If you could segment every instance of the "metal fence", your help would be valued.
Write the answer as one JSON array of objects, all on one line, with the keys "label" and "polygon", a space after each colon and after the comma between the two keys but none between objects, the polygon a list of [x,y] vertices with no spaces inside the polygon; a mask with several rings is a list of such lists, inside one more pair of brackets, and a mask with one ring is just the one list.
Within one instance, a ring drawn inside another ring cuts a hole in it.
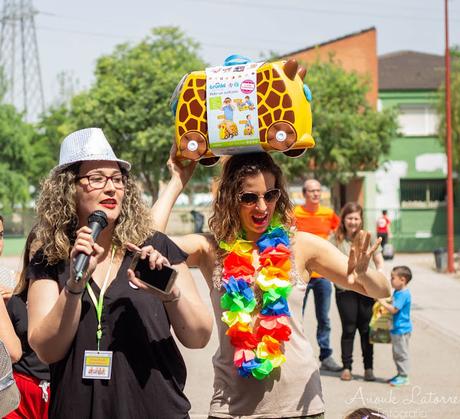
[{"label": "metal fence", "polygon": [[28,210],[16,211],[11,214],[2,214],[4,221],[4,231],[6,237],[16,237],[25,236],[28,234],[35,222],[35,212],[31,209],[26,209]]}]

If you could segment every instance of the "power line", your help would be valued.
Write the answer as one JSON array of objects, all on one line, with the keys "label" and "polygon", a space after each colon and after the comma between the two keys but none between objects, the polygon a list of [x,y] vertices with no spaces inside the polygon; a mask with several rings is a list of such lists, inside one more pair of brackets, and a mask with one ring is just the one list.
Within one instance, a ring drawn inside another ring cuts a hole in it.
[{"label": "power line", "polygon": [[[222,6],[230,5],[233,6],[237,4],[247,7],[263,8],[267,9],[288,11],[292,10],[319,13],[323,13],[341,15],[359,15],[370,16],[384,19],[389,18],[394,19],[394,18],[418,20],[429,20],[436,21],[436,18],[396,15],[375,15],[360,13],[340,11],[336,10],[308,8],[296,6],[281,6],[271,3],[265,3],[262,5],[259,3],[250,3],[221,0],[217,3],[210,0],[193,0],[194,3],[198,1],[215,5]],[[252,35],[250,40],[259,42],[261,46],[248,46],[253,50],[267,48],[272,48],[274,44],[279,48],[283,48],[283,46],[292,46],[292,40],[284,41],[279,39],[255,38]],[[40,25],[40,29],[52,31],[58,31],[88,36],[92,36],[119,39],[127,38],[119,35],[105,33],[99,33],[53,28]],[[87,18],[65,15],[44,11],[38,12],[42,15],[60,19],[68,19],[87,22]],[[230,44],[220,44],[204,42],[200,42],[201,45],[213,48],[234,48],[237,42]],[[362,3],[352,0],[347,3],[362,4]],[[190,0],[181,0],[189,4]],[[208,35],[201,34],[202,38]]]},{"label": "power line", "polygon": [[[61,28],[41,25],[38,25],[36,29],[41,30],[74,34],[86,36],[90,36],[106,38],[121,39],[127,39],[129,36],[118,35],[110,33],[85,31],[68,29]],[[281,40],[269,39],[255,38],[251,36],[251,40],[261,42],[266,45],[258,46],[245,46],[245,49],[259,49],[264,46],[271,47],[274,43],[287,46],[292,46],[292,41],[285,41]],[[239,42],[228,43],[230,44],[220,44],[197,41],[202,45],[213,47],[232,48],[236,46]],[[204,37],[208,35],[202,33],[200,34],[194,33],[193,36],[200,36]]]},{"label": "power line", "polygon": [[[202,46],[212,48],[218,48],[233,49],[237,47],[242,50],[247,51],[253,51],[260,54],[263,50],[270,49],[282,49],[286,46],[293,47],[292,40],[286,41],[278,39],[257,38],[251,37],[251,41],[257,41],[258,45],[247,45],[247,40],[243,48],[238,47],[240,41],[233,39],[232,43],[219,43],[202,41],[198,41]],[[346,12],[335,10],[322,9],[294,6],[281,6],[271,3],[264,3],[263,6],[259,3],[249,3],[224,0],[220,0],[217,4],[209,0],[193,0],[193,2],[199,1],[203,3],[209,3],[220,6],[233,5],[238,4],[247,7],[265,8],[271,10],[278,10],[289,11],[291,10],[318,13],[323,13],[340,15],[344,14],[349,15],[369,15],[367,14],[350,12]],[[124,36],[117,34],[66,29],[40,25],[38,28],[42,30],[67,33],[85,36],[91,36],[103,38],[118,39],[126,40],[129,36]],[[86,17],[84,20],[82,17],[65,15],[44,11],[39,11],[41,15],[58,19],[68,19],[88,22]],[[409,18],[416,20],[424,19],[437,20],[432,18],[397,15],[388,15],[382,16],[376,15],[372,15],[373,17],[390,18],[401,18],[405,20]],[[192,36],[203,39],[208,36],[203,34],[197,35],[195,32]],[[352,0],[347,3],[364,4]],[[181,0],[187,3],[191,0]]]},{"label": "power line", "polygon": [[[199,2],[211,4],[215,6],[233,6],[238,5],[252,8],[273,10],[294,11],[300,11],[323,14],[334,15],[361,16],[383,19],[391,19],[441,21],[443,20],[441,9],[439,17],[410,15],[394,14],[367,13],[359,11],[346,11],[334,9],[329,9],[305,7],[294,5],[282,5],[271,3],[247,3],[242,1],[226,0],[220,0],[216,2],[212,0],[179,0],[186,3],[194,3]],[[72,16],[53,13],[52,12],[40,11],[40,14],[51,17],[75,20],[87,22],[89,18],[85,17]],[[439,11],[435,8],[422,8],[418,6],[411,8],[406,7],[398,0],[397,5],[398,9],[404,8],[408,11],[429,11],[427,12]],[[369,6],[368,2],[350,1],[346,2],[360,6]],[[451,18],[450,21],[460,21],[460,20]],[[388,6],[388,0],[385,0],[385,6]]]},{"label": "power line", "polygon": [[[92,32],[76,31],[58,28],[49,27],[40,25],[41,26],[37,26],[37,30],[42,30],[54,32],[60,32],[80,35],[85,36],[89,36],[103,38],[107,38],[114,39],[114,38],[126,40],[127,37],[105,33],[96,33]],[[229,44],[225,44],[211,43],[198,41],[199,44],[207,47],[214,48],[220,48],[233,49],[236,47],[236,43]],[[246,51],[250,50],[261,54],[262,47],[251,46],[245,45],[244,50]]]},{"label": "power line", "polygon": [[[393,2],[398,9],[398,10],[402,9],[406,9],[406,11],[423,11],[434,12],[438,11],[442,16],[442,8],[436,7],[420,7],[420,0],[415,0],[415,5],[411,6],[407,4],[407,0],[404,3],[399,0],[393,0]],[[360,6],[369,6],[370,2],[362,2],[354,0],[340,0],[338,3],[342,5],[344,4],[350,4]],[[379,6],[388,8],[389,3],[393,3],[392,2],[391,0],[372,0],[383,4]]]},{"label": "power line", "polygon": [[[81,31],[76,31],[65,29],[56,28],[47,26],[40,25],[38,28],[41,29],[53,31],[60,31],[65,32],[85,35],[89,35],[94,34],[95,36],[119,38],[124,38],[123,36],[106,33],[97,33]],[[286,41],[276,39],[258,38],[251,35],[251,40],[258,41],[271,44],[276,43],[281,45],[292,46],[292,40]],[[87,20],[76,17],[67,16],[55,14],[47,12],[40,11],[39,14],[59,18],[65,18],[79,20],[87,22]],[[211,46],[218,46],[227,47],[231,45],[229,45],[205,44]],[[194,32],[194,35],[203,36],[208,36],[208,34],[198,33]]]},{"label": "power line", "polygon": [[[291,12],[296,12],[300,11],[304,12],[322,14],[333,15],[356,16],[361,16],[379,19],[398,19],[409,20],[432,21],[442,21],[442,15],[438,18],[434,17],[430,17],[409,15],[372,14],[361,12],[342,11],[335,9],[309,8],[305,7],[280,5],[263,3],[245,3],[232,0],[232,1],[221,0],[217,3],[210,0],[183,0],[181,1],[197,3],[197,2],[211,4],[219,7],[222,6],[228,6],[235,7],[236,4],[248,8],[255,8],[259,10],[267,9],[272,10],[279,10]],[[459,21],[459,19],[451,19],[451,21]]]},{"label": "power line", "polygon": [[82,35],[86,36],[90,36],[117,39],[126,39],[126,37],[119,35],[107,33],[98,32],[80,31],[66,29],[50,27],[48,26],[39,25],[38,24],[37,29],[41,30],[66,33]]}]

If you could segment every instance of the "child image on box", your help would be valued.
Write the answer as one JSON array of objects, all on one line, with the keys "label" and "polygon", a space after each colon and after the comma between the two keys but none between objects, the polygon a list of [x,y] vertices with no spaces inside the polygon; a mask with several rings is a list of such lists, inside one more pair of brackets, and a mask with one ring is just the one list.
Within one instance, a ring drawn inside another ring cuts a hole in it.
[{"label": "child image on box", "polygon": [[244,135],[252,135],[254,132],[254,128],[251,121],[251,114],[247,114],[246,117],[244,129]]},{"label": "child image on box", "polygon": [[240,99],[238,103],[238,107],[239,111],[250,110],[254,110],[255,107],[253,103],[248,95],[246,95],[243,100]]},{"label": "child image on box", "polygon": [[224,100],[224,105],[221,110],[224,112],[224,117],[226,121],[232,121],[233,123],[233,116],[235,108],[232,104],[232,100],[230,97],[226,97]]},{"label": "child image on box", "polygon": [[397,375],[389,380],[390,385],[395,386],[399,386],[409,384],[409,341],[412,330],[412,324],[410,316],[411,306],[411,294],[408,285],[412,278],[412,271],[406,266],[395,266],[391,273],[391,284],[394,289],[392,304],[387,303],[384,298],[378,300],[389,312],[393,314],[393,327],[391,330],[391,334],[393,358],[397,369]]},{"label": "child image on box", "polygon": [[247,106],[249,110],[253,110],[254,109],[254,105],[250,99],[249,96],[245,96],[245,102],[244,100],[243,105]]},{"label": "child image on box", "polygon": [[220,131],[220,138],[224,139],[238,135],[238,130],[236,125],[233,120],[234,115],[235,107],[232,103],[232,99],[229,97],[224,98],[224,104],[221,109],[224,113],[224,121],[219,125]]}]

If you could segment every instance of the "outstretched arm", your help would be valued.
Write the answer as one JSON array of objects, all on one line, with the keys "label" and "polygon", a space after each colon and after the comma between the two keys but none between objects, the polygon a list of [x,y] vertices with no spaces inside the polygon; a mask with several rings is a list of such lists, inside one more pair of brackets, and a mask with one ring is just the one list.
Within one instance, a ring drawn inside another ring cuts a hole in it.
[{"label": "outstretched arm", "polygon": [[357,237],[354,242],[348,259],[337,248],[327,241],[311,234],[299,232],[297,234],[298,245],[297,247],[298,251],[302,252],[301,258],[305,261],[305,265],[308,270],[317,272],[336,283],[340,286],[374,298],[384,298],[390,296],[390,286],[383,274],[368,267],[369,261],[381,241],[377,241],[369,250],[369,233],[362,231]]}]

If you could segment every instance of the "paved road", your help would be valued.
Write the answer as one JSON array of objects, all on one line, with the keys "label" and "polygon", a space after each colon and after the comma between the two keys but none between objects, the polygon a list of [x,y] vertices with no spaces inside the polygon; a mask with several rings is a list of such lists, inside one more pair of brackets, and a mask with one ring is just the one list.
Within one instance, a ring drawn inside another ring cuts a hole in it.
[{"label": "paved road", "polygon": [[[355,341],[355,360],[353,371],[356,379],[350,382],[342,382],[338,377],[339,373],[322,373],[323,390],[326,404],[326,418],[338,419],[354,408],[365,405],[381,409],[391,418],[405,418],[456,419],[460,417],[460,277],[436,273],[433,269],[433,256],[430,254],[396,255],[395,260],[386,262],[386,272],[390,272],[392,266],[406,264],[413,270],[414,278],[410,285],[413,296],[413,306],[414,330],[411,340],[411,385],[396,389],[390,387],[384,380],[394,375],[395,369],[392,359],[390,345],[379,344],[375,346],[375,373],[378,378],[376,382],[370,383],[362,380],[363,370],[358,337]],[[195,419],[207,417],[208,406],[212,391],[212,369],[211,358],[218,344],[214,333],[207,347],[201,350],[189,350],[182,348],[188,369],[188,378],[186,392],[192,403],[191,417]],[[335,358],[340,361],[340,321],[334,299],[331,310],[332,334],[331,338]],[[304,321],[304,328],[318,353],[315,337],[316,322],[314,314],[313,298],[310,298]],[[192,270],[200,290],[211,311],[207,289],[198,270]],[[18,258],[1,258],[2,265],[15,269],[18,265]]]}]

